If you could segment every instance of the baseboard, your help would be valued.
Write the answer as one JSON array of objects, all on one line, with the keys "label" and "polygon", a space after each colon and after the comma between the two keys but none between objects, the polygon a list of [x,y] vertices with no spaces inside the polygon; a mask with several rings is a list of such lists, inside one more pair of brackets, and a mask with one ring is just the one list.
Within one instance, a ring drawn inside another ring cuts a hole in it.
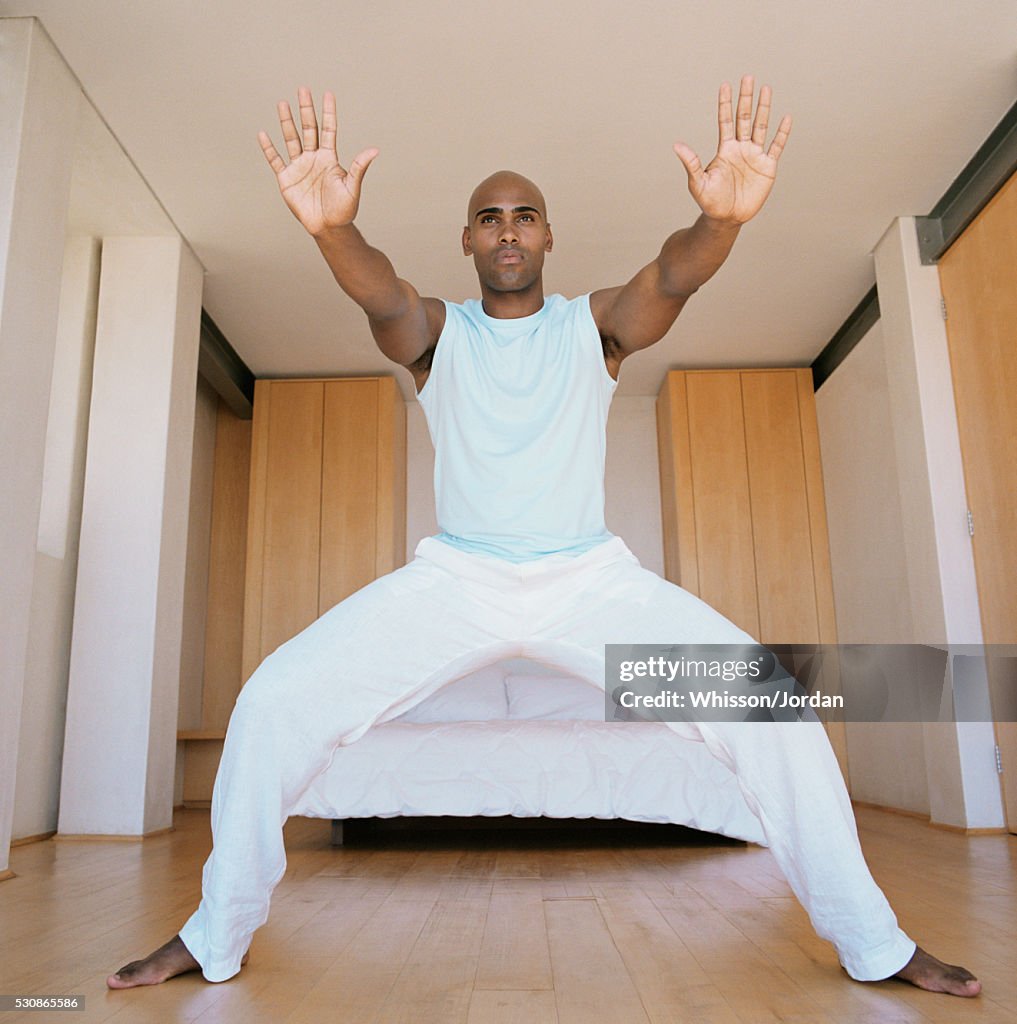
[{"label": "baseboard", "polygon": [[993,835],[1005,835],[1009,834],[1007,827],[965,827],[932,820],[929,814],[852,799],[852,805],[859,808],[864,808],[917,819],[923,822],[931,827],[968,836]]},{"label": "baseboard", "polygon": [[46,840],[56,835],[56,829],[38,834],[11,840],[10,845],[12,848],[18,846],[26,845],[32,843]]},{"label": "baseboard", "polygon": [[964,827],[941,822],[937,822],[930,819],[929,822],[930,826],[938,829],[962,834],[966,836],[995,835],[1004,835],[1008,834],[1008,830],[1004,827],[994,827],[990,828],[974,827]]},{"label": "baseboard", "polygon": [[117,842],[140,842],[144,840],[164,835],[175,831],[174,825],[165,828],[156,830],[140,835],[87,834],[76,834],[56,833],[53,837],[55,841]]},{"label": "baseboard", "polygon": [[920,812],[864,801],[852,799],[851,802],[854,807],[869,809],[917,819],[929,823],[930,821],[930,816],[924,812]]}]

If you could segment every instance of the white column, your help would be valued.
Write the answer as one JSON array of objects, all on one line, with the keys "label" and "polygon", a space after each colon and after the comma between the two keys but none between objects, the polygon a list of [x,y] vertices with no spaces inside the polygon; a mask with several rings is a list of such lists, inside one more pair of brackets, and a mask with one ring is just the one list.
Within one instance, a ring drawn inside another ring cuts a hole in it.
[{"label": "white column", "polygon": [[104,238],[69,683],[59,822],[60,834],[141,835],[171,826],[191,453],[200,322],[202,269],[190,250],[179,238]]},{"label": "white column", "polygon": [[[938,268],[921,265],[913,217],[896,219],[874,250],[890,394],[915,642],[931,644],[981,644],[982,637],[972,548],[967,529],[967,505],[947,338],[942,313]],[[992,722],[925,725],[925,747],[931,819],[936,822],[967,827],[995,827],[1003,825],[1003,811],[993,753]]]},{"label": "white column", "polygon": [[55,829],[59,810],[59,788],[65,724],[66,695],[75,589],[98,293],[100,242],[97,238],[71,237],[65,247],[55,356],[51,383],[45,459],[24,683],[13,822],[13,838],[44,834]]},{"label": "white column", "polygon": [[0,530],[0,710],[0,878],[8,869],[26,654],[44,461],[48,404],[55,343],[76,117],[82,97],[78,84],[35,19],[0,19],[0,258],[0,478],[3,490],[3,526]]}]

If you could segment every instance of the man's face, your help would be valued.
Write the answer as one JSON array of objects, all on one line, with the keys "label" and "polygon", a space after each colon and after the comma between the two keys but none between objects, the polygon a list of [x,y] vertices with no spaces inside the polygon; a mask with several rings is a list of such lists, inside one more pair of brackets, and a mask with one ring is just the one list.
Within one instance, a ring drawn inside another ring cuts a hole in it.
[{"label": "man's face", "polygon": [[493,291],[511,292],[524,290],[540,280],[545,253],[551,251],[552,239],[543,198],[539,190],[525,178],[508,172],[501,172],[484,181],[474,192],[469,205],[469,221],[463,232],[463,252],[472,256],[481,284]]}]

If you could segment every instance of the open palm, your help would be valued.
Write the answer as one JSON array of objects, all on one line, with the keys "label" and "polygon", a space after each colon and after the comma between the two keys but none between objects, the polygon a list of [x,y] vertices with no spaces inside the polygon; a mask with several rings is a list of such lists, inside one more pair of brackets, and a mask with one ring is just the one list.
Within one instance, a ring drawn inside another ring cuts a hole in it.
[{"label": "open palm", "polygon": [[333,228],[352,223],[358,211],[363,175],[379,151],[374,148],[362,151],[346,170],[340,165],[337,154],[337,120],[334,94],[325,92],[320,137],[314,106],[309,89],[302,87],[298,90],[301,130],[298,134],[288,102],[282,100],[278,105],[280,124],[290,163],[285,162],[265,132],[259,132],[259,141],[267,161],[276,175],[279,187],[286,204],[309,233],[316,235]]},{"label": "open palm", "polygon": [[731,86],[725,82],[720,89],[718,105],[719,144],[717,154],[704,169],[696,153],[682,141],[674,144],[674,150],[686,169],[690,193],[708,217],[740,224],[746,222],[758,213],[769,195],[776,177],[778,161],[791,129],[791,117],[786,115],[781,121],[776,134],[768,149],[764,149],[770,113],[771,91],[769,86],[762,86],[754,119],[752,115],[754,84],[753,76],[744,76],[741,81],[737,107],[737,119],[733,116]]}]

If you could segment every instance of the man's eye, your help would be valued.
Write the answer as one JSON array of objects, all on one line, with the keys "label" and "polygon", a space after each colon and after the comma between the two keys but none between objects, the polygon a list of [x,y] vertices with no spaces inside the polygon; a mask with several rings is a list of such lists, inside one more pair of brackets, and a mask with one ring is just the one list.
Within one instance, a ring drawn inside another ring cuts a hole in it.
[{"label": "man's eye", "polygon": [[526,215],[522,215],[521,220],[531,220],[532,222],[533,218],[532,215],[528,214],[524,214]]}]

